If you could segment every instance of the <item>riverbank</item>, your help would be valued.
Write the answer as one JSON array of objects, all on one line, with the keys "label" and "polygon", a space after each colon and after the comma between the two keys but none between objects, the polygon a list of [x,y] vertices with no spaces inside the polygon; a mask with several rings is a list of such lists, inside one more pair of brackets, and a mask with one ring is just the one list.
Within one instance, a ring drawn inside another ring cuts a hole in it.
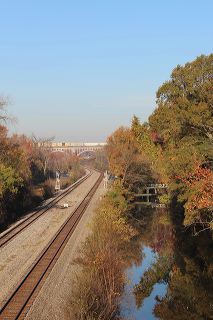
[{"label": "riverbank", "polygon": [[123,190],[119,185],[115,185],[105,196],[102,200],[97,209],[93,220],[91,224],[91,232],[84,243],[82,247],[79,255],[75,262],[78,267],[79,271],[76,277],[74,287],[70,289],[70,299],[68,303],[68,308],[74,319],[103,319],[101,320],[117,319],[119,311],[118,308],[119,301],[126,279],[124,272],[128,259],[127,252],[128,247],[130,250],[131,240],[135,235],[134,229],[128,224],[127,219],[124,213],[127,209],[127,202],[123,194]]},{"label": "riverbank", "polygon": [[68,310],[74,314],[74,319],[96,320],[105,320],[116,319],[123,320],[160,319],[164,320],[173,319],[210,319],[213,314],[212,304],[213,294],[213,243],[210,231],[204,232],[195,237],[190,229],[186,229],[181,223],[173,218],[177,213],[167,208],[143,208],[133,205],[129,206],[124,195],[124,190],[117,186],[109,191],[97,209],[96,214],[91,225],[91,232],[83,246],[78,257],[75,262],[79,270],[76,278],[75,285],[70,291],[70,299],[68,303]]},{"label": "riverbank", "polygon": [[[122,319],[132,319],[136,320],[147,319],[151,320],[158,319],[166,320],[171,319],[211,319],[213,315],[213,307],[212,303],[213,297],[213,247],[212,234],[208,231],[195,236],[191,230],[184,227],[180,224],[174,224],[174,211],[167,209],[153,209],[148,218],[143,219],[144,223],[141,227],[140,236],[140,246],[143,258],[137,264],[133,261],[131,266],[125,270],[129,281],[125,286],[123,295],[120,304],[120,315]],[[145,217],[146,213],[140,210],[141,218]],[[134,208],[137,214],[138,209]]]}]

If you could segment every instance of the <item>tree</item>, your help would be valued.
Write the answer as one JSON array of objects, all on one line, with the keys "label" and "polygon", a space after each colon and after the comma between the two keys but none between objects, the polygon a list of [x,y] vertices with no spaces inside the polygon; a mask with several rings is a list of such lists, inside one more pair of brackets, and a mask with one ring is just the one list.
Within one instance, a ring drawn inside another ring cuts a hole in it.
[{"label": "tree", "polygon": [[184,221],[186,225],[194,224],[204,225],[205,228],[213,228],[213,172],[209,169],[201,166],[197,163],[195,163],[194,170],[192,173],[184,175],[186,177],[180,177],[180,180],[183,181],[186,187],[186,192],[184,195],[186,199],[185,210],[185,221]]},{"label": "tree", "polygon": [[50,160],[51,154],[47,147],[51,144],[50,143],[54,140],[54,137],[48,138],[38,138],[33,135],[32,139],[34,148],[34,157],[36,160],[36,165],[41,167],[42,169],[44,178],[46,178],[47,171],[49,162]]},{"label": "tree", "polygon": [[194,61],[183,66],[177,66],[173,71],[171,75],[171,79],[163,84],[157,91],[157,99],[158,107],[149,119],[149,123],[152,129],[161,134],[167,142],[171,140],[177,142],[186,135],[194,135],[203,137],[205,139],[212,141],[213,137],[213,94],[212,90],[213,80],[213,54],[206,56],[202,55]]},{"label": "tree", "polygon": [[145,158],[147,163],[148,161],[153,172],[152,175],[159,181],[163,183],[168,183],[168,176],[166,172],[166,169],[164,164],[165,162],[162,144],[162,139],[157,133],[152,131],[148,123],[141,124],[139,119],[135,116],[133,116],[131,127],[131,130],[137,143],[138,149],[140,150],[140,154]]},{"label": "tree", "polygon": [[18,186],[20,186],[22,182],[22,180],[21,178],[12,167],[8,166],[5,166],[4,164],[0,162],[0,198],[1,200],[4,194],[4,193],[8,191],[12,193],[16,193],[18,190]]},{"label": "tree", "polygon": [[13,193],[17,192],[18,188],[22,184],[24,179],[26,179],[30,176],[30,172],[27,163],[27,159],[23,151],[16,142],[12,138],[8,138],[7,131],[6,127],[0,125],[0,151],[1,149],[0,158],[0,178],[1,176],[0,183],[0,194],[2,198],[6,191]]},{"label": "tree", "polygon": [[5,123],[8,119],[9,121],[9,118],[6,111],[6,107],[8,102],[7,99],[4,98],[0,96],[0,123],[4,122],[2,123]]},{"label": "tree", "polygon": [[[204,163],[213,161],[213,58],[213,54],[206,56],[202,55],[195,60],[182,66],[177,66],[173,71],[169,80],[164,83],[157,91],[157,107],[153,113],[149,118],[148,123],[140,124],[139,118],[134,117],[132,123],[132,131],[138,143],[141,153],[145,153],[152,163],[152,169],[159,174],[159,180],[169,184],[169,194],[171,198],[176,199],[185,206],[185,224],[208,223],[212,228],[212,204],[210,200],[212,184],[211,185],[212,174],[209,170],[206,176],[201,173]],[[196,183],[189,183],[187,176],[193,176],[197,178]],[[195,168],[196,164],[200,169]]]},{"label": "tree", "polygon": [[75,168],[75,164],[79,162],[79,158],[75,155],[71,153],[67,152],[53,152],[50,154],[49,165],[48,169],[54,172],[54,173],[57,171],[69,173],[74,166]]},{"label": "tree", "polygon": [[118,128],[107,140],[107,144],[106,149],[107,154],[109,163],[109,167],[112,173],[120,178],[124,182],[126,178],[127,174],[130,169],[131,165],[135,162],[138,152],[135,140],[130,129],[123,127]]}]

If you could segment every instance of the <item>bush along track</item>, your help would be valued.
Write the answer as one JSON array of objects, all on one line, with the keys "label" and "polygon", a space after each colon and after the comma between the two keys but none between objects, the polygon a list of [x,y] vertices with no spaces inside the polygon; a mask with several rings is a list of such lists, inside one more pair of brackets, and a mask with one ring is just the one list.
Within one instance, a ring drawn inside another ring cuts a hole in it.
[{"label": "bush along track", "polygon": [[68,308],[70,311],[70,315],[77,319],[118,319],[118,305],[123,288],[126,280],[124,272],[128,262],[127,255],[128,247],[131,248],[131,239],[135,236],[135,231],[128,222],[124,214],[128,208],[123,189],[118,183],[112,187],[101,201],[91,224],[91,231],[81,249],[81,253],[74,262],[80,266],[80,270],[77,274],[73,288],[68,303]]}]

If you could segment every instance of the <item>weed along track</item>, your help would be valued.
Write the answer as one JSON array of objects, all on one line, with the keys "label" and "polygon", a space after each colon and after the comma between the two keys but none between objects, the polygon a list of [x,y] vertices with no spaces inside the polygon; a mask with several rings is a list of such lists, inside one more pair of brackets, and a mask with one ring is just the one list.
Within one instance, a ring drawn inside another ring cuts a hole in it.
[{"label": "weed along track", "polygon": [[2,308],[0,315],[0,320],[13,319],[22,319],[24,316],[27,310],[35,298],[43,283],[45,279],[52,269],[59,257],[70,237],[74,231],[77,225],[84,213],[86,209],[93,197],[103,178],[101,173],[99,177],[93,186],[75,210],[73,214],[67,219],[47,246],[42,252],[32,267],[16,289],[6,302]]},{"label": "weed along track", "polygon": [[18,224],[11,228],[1,236],[0,237],[0,248],[2,247],[15,237],[15,236],[19,234],[30,225],[34,222],[40,217],[53,207],[61,200],[74,190],[81,184],[91,176],[92,174],[90,171],[88,174],[84,176],[76,182],[69,187],[62,193],[55,198],[42,208],[36,211],[28,217],[23,220]]}]

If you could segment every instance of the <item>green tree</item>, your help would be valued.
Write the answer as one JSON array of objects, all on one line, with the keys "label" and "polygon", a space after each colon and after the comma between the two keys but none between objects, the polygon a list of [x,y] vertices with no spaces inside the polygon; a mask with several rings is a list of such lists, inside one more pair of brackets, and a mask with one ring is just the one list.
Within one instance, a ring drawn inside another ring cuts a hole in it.
[{"label": "green tree", "polygon": [[[202,55],[193,61],[182,66],[178,66],[173,70],[170,80],[165,82],[157,91],[157,108],[149,118],[148,123],[141,124],[135,116],[132,121],[132,131],[139,146],[140,151],[146,154],[152,163],[152,167],[159,175],[159,180],[169,183],[170,197],[177,198],[185,207],[185,225],[200,222],[212,226],[213,215],[212,208],[213,204],[210,200],[210,194],[205,190],[210,190],[212,185],[210,173],[208,179],[204,179],[202,175],[196,175],[197,168],[203,168],[213,162],[213,58],[213,54],[206,56]],[[197,179],[197,183],[189,183],[189,177],[193,175]],[[195,205],[199,199],[199,206]],[[203,204],[208,204],[207,209]],[[207,212],[208,218],[205,217]]]}]

